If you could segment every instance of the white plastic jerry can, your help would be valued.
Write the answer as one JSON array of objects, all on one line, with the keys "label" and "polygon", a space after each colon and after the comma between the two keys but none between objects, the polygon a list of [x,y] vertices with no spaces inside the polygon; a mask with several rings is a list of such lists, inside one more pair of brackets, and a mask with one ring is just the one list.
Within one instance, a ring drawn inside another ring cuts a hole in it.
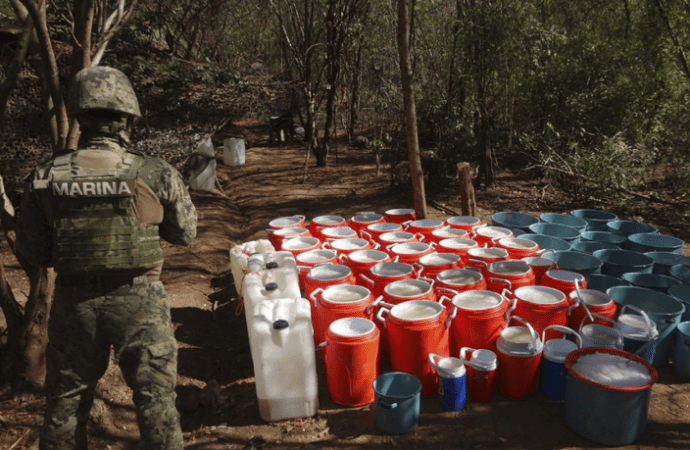
[{"label": "white plastic jerry can", "polygon": [[312,416],[318,411],[318,381],[316,369],[315,351],[309,301],[302,299],[278,299],[261,303],[258,307],[249,334],[255,378],[258,405],[261,418],[266,421],[275,421],[290,418]]},{"label": "white plastic jerry can", "polygon": [[267,300],[273,300],[283,298],[295,300],[302,298],[296,269],[287,267],[273,269],[256,271],[247,273],[244,278],[243,282],[242,293],[247,329],[251,330],[253,318],[257,313],[257,307]]},{"label": "white plastic jerry can", "polygon": [[247,267],[247,271],[250,272],[262,270],[269,270],[286,267],[290,267],[297,271],[295,257],[290,251],[276,251],[275,252],[257,253],[253,254],[248,257]]}]

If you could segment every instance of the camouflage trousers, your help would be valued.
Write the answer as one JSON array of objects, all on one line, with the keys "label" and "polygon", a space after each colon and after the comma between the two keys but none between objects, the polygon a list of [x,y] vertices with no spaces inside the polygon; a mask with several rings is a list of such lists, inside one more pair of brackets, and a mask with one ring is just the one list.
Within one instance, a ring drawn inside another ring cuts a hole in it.
[{"label": "camouflage trousers", "polygon": [[47,350],[47,400],[45,417],[40,439],[40,450],[87,449],[87,424],[98,380],[106,372],[109,362],[111,345],[126,383],[132,389],[140,435],[140,446],[147,450],[159,449],[178,450],[184,448],[179,416],[175,406],[175,389],[177,370],[177,345],[174,335],[167,296],[161,281],[150,282],[143,276],[132,279],[90,276],[58,276],[49,325],[49,342]]}]

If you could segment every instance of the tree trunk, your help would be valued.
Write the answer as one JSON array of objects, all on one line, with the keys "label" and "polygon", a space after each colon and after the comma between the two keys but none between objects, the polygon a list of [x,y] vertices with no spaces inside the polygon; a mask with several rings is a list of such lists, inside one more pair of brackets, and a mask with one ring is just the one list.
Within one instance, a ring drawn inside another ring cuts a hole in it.
[{"label": "tree trunk", "polygon": [[415,101],[413,87],[413,76],[410,58],[410,22],[408,7],[408,0],[398,0],[398,28],[397,37],[399,52],[402,88],[407,132],[408,154],[409,167],[413,189],[414,204],[418,219],[423,219],[427,217],[427,212],[424,182],[424,174],[422,169],[418,139]]}]

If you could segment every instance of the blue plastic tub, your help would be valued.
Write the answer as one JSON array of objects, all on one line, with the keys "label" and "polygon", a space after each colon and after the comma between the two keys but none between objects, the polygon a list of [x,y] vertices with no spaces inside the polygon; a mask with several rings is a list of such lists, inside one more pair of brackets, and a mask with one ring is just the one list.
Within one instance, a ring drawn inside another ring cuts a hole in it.
[{"label": "blue plastic tub", "polygon": [[683,264],[678,264],[671,267],[669,271],[670,275],[675,278],[682,282],[683,284],[690,285],[690,267]]},{"label": "blue plastic tub", "polygon": [[570,212],[571,215],[585,220],[588,224],[585,230],[588,231],[606,231],[608,222],[619,219],[617,215],[607,211],[592,209],[578,209]]},{"label": "blue plastic tub", "polygon": [[583,231],[587,225],[586,221],[577,217],[567,214],[550,213],[546,213],[539,216],[541,222],[567,226]]},{"label": "blue plastic tub", "polygon": [[582,238],[580,240],[572,244],[572,250],[592,254],[598,250],[609,249],[616,250],[621,248],[615,245],[602,242],[592,241],[583,241]]},{"label": "blue plastic tub", "polygon": [[529,214],[518,212],[497,212],[490,216],[494,225],[512,229],[519,229],[523,232],[529,232],[530,225],[540,222],[538,218]]},{"label": "blue plastic tub", "polygon": [[632,234],[643,233],[657,233],[658,229],[652,225],[637,221],[627,220],[615,220],[607,223],[607,231],[613,232],[624,236],[628,236]]},{"label": "blue plastic tub", "polygon": [[621,246],[625,249],[642,253],[658,251],[663,252],[682,253],[684,241],[676,237],[672,236],[653,233],[640,233],[636,234],[628,235],[626,242]]},{"label": "blue plastic tub", "polygon": [[602,274],[620,277],[623,273],[632,272],[652,273],[653,265],[654,261],[650,257],[638,252],[623,250],[597,250],[592,255],[603,261],[601,272]]},{"label": "blue plastic tub", "polygon": [[554,254],[547,254],[543,257],[556,260],[557,267],[561,269],[579,273],[585,276],[596,274],[599,274],[603,263],[601,260],[590,254],[576,251],[559,251]]},{"label": "blue plastic tub", "polygon": [[597,290],[602,292],[606,292],[609,288],[617,286],[631,286],[630,283],[620,278],[609,275],[599,274],[594,274],[586,277],[587,283],[587,288]]},{"label": "blue plastic tub", "polygon": [[690,381],[690,321],[684,321],[678,325],[677,332],[678,332],[673,355],[673,367],[675,374]]},{"label": "blue plastic tub", "polygon": [[576,241],[580,236],[580,231],[575,228],[567,226],[547,223],[537,223],[530,226],[529,229],[533,233],[550,236],[558,238],[570,243]]},{"label": "blue plastic tub", "polygon": [[374,381],[373,386],[375,393],[375,420],[377,427],[388,433],[395,434],[401,434],[411,432],[417,427],[420,413],[420,394],[422,385],[418,378],[405,372],[389,372],[381,375]]},{"label": "blue plastic tub", "polygon": [[654,260],[653,272],[664,275],[670,275],[670,270],[672,266],[680,264],[690,266],[690,257],[679,253],[669,252],[654,251],[645,253],[648,256]]},{"label": "blue plastic tub", "polygon": [[585,242],[589,241],[598,242],[609,244],[613,245],[620,248],[622,244],[627,240],[626,236],[606,231],[584,231],[580,237],[580,241]]},{"label": "blue plastic tub", "polygon": [[669,294],[669,289],[674,286],[683,285],[680,281],[672,277],[660,274],[648,273],[631,272],[622,274],[621,278],[629,282],[634,286],[648,288],[662,293]]},{"label": "blue plastic tub", "polygon": [[517,237],[531,240],[539,245],[540,249],[549,249],[557,251],[566,251],[571,249],[571,245],[567,242],[561,239],[551,236],[533,233],[526,233],[528,234],[523,234]]},{"label": "blue plastic tub", "polygon": [[668,363],[675,337],[675,330],[669,333],[663,333],[668,328],[677,326],[685,309],[682,303],[671,296],[651,289],[633,286],[621,286],[608,289],[607,293],[619,307],[627,304],[635,306],[642,310],[656,323],[660,338],[656,343],[653,363],[654,367],[661,367]]},{"label": "blue plastic tub", "polygon": [[681,321],[690,321],[690,285],[681,284],[677,286],[673,286],[669,288],[669,295],[681,302],[684,306],[685,310],[681,317]]}]

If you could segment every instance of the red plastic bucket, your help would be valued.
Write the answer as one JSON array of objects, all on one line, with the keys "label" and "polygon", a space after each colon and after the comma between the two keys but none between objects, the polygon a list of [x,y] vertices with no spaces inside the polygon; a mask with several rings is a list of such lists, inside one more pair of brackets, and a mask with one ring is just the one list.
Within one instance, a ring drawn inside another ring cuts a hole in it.
[{"label": "red plastic bucket", "polygon": [[322,247],[322,242],[318,238],[311,236],[305,237],[293,237],[287,238],[283,240],[281,246],[281,250],[288,251],[294,255],[295,257],[301,253],[312,250],[318,249]]},{"label": "red plastic bucket", "polygon": [[522,238],[512,237],[505,237],[494,241],[494,246],[497,247],[507,249],[510,259],[521,259],[532,256],[538,256],[541,249],[537,243],[531,240]]},{"label": "red plastic bucket", "polygon": [[468,254],[469,250],[480,247],[475,240],[463,238],[448,238],[440,241],[437,245],[436,250],[440,253],[454,253],[461,257],[462,262],[466,267],[469,258]]},{"label": "red plastic bucket", "polygon": [[359,238],[358,232],[353,229],[349,227],[345,226],[340,226],[338,227],[330,227],[322,228],[320,232],[322,237],[322,241],[327,242],[331,242],[337,239],[352,238]]},{"label": "red plastic bucket", "polygon": [[520,287],[535,284],[535,276],[533,271],[529,265],[525,262],[520,260],[510,260],[506,261],[500,261],[489,264],[486,269],[485,273],[487,280],[487,288],[492,291],[500,293],[505,289],[514,290]]},{"label": "red plastic bucket", "polygon": [[[408,372],[418,378],[422,384],[421,397],[433,397],[438,394],[436,373],[429,363],[428,354],[434,353],[443,357],[449,356],[448,329],[456,312],[454,308],[450,314],[442,304],[426,300],[414,300],[395,305],[384,304],[377,314],[376,318],[383,323],[387,337],[392,371]],[[386,312],[388,317],[383,318]]]},{"label": "red plastic bucket", "polygon": [[337,404],[345,406],[360,406],[372,403],[375,399],[375,393],[372,386],[380,371],[380,331],[371,320],[359,317],[348,317],[333,321],[328,328],[326,334],[326,345],[323,347],[327,386],[330,398]]},{"label": "red plastic bucket", "polygon": [[304,292],[304,284],[305,278],[310,269],[319,264],[336,263],[338,254],[334,250],[320,249],[307,251],[299,254],[295,258],[296,263],[299,271],[298,274],[300,289]]},{"label": "red plastic bucket", "polygon": [[[572,329],[577,329],[586,315],[585,306],[591,314],[606,317],[613,320],[615,318],[617,306],[612,297],[605,293],[598,290],[588,289],[580,289],[570,293],[570,305],[567,312],[568,318],[567,326]],[[610,325],[608,321],[595,318],[594,322],[603,325]]]},{"label": "red plastic bucket", "polygon": [[462,261],[459,255],[452,253],[435,253],[435,252],[423,256],[415,263],[420,267],[419,274],[420,275],[428,278],[435,279],[438,274],[446,270],[457,269],[462,267]]},{"label": "red plastic bucket", "polygon": [[355,215],[350,219],[349,224],[350,228],[355,229],[361,237],[361,232],[366,229],[367,226],[377,223],[384,223],[385,221],[384,216],[380,214],[373,212],[363,212]]},{"label": "red plastic bucket", "polygon": [[402,243],[390,245],[386,250],[394,260],[404,263],[412,264],[417,262],[424,256],[436,252],[433,246],[429,244],[421,242],[410,242],[408,243]]},{"label": "red plastic bucket", "polygon": [[359,250],[346,254],[339,255],[338,258],[341,263],[351,268],[355,277],[357,285],[358,284],[367,286],[364,282],[359,275],[368,273],[371,267],[379,263],[392,261],[389,255],[382,251],[381,250],[369,250]]},{"label": "red plastic bucket", "polygon": [[352,253],[352,252],[362,250],[369,250],[374,248],[374,245],[368,240],[361,238],[343,238],[324,243],[323,248],[335,250],[340,255]]},{"label": "red plastic bucket", "polygon": [[[531,256],[529,257],[522,258],[522,260],[530,265],[535,274],[535,284],[540,284],[544,274],[549,270],[555,268],[555,260],[549,259],[542,256]],[[547,250],[547,252],[552,252],[551,250]]]},{"label": "red plastic bucket", "polygon": [[541,285],[548,286],[559,290],[567,296],[575,290],[575,284],[578,283],[580,287],[585,288],[587,285],[585,276],[579,273],[566,270],[552,269],[546,271],[541,280]]},{"label": "red plastic bucket", "polygon": [[452,269],[441,272],[436,276],[435,287],[438,297],[447,296],[451,297],[456,294],[470,290],[482,290],[486,289],[486,282],[480,270],[461,268],[459,269]]},{"label": "red plastic bucket", "polygon": [[491,248],[494,244],[494,240],[496,240],[507,237],[514,237],[512,231],[508,228],[496,226],[482,225],[483,226],[476,227],[470,237],[475,240],[481,246],[487,245]]},{"label": "red plastic bucket", "polygon": [[306,228],[305,216],[301,215],[282,217],[274,219],[269,222],[268,227],[270,229],[276,230],[284,228]]},{"label": "red plastic bucket", "polygon": [[381,244],[379,238],[382,234],[392,232],[398,232],[403,231],[402,225],[398,223],[391,223],[383,222],[381,223],[376,223],[368,225],[365,229],[360,230],[360,236],[365,239],[374,242]]},{"label": "red plastic bucket", "polygon": [[[346,284],[355,284],[354,276],[351,269],[344,265],[330,263],[315,266],[309,270],[304,280],[304,298],[311,299],[311,294],[319,288],[324,289],[331,285]],[[311,301],[312,322],[313,322],[315,310],[314,303]]]},{"label": "red plastic bucket", "polygon": [[504,261],[508,259],[508,254],[507,250],[501,248],[483,247],[470,249],[467,254],[468,261],[466,265],[482,270],[483,274],[487,277],[487,273],[486,270],[489,264],[500,261]]},{"label": "red plastic bucket", "polygon": [[[457,354],[461,348],[466,347],[496,351],[496,342],[506,324],[506,312],[509,308],[509,302],[501,295],[495,292],[486,290],[472,290],[459,293],[449,300],[456,307],[458,312],[451,325],[451,336],[450,341],[452,354]],[[442,301],[449,298],[443,297]]]},{"label": "red plastic bucket", "polygon": [[418,300],[424,300],[437,301],[436,294],[432,284],[426,281],[417,279],[410,279],[408,280],[400,280],[394,281],[387,285],[383,289],[383,298],[386,303],[393,304],[399,304],[407,301]]},{"label": "red plastic bucket", "polygon": [[306,228],[294,227],[285,227],[287,228],[275,229],[268,229],[267,231],[269,240],[273,246],[275,250],[280,250],[282,247],[282,243],[286,238],[293,237],[310,237],[311,235],[310,231]]},{"label": "red plastic bucket", "polygon": [[473,231],[473,229],[478,227],[482,225],[482,221],[478,217],[470,216],[454,216],[446,219],[445,223],[452,228],[456,228],[465,230],[469,233]]},{"label": "red plastic bucket", "polygon": [[313,236],[321,238],[321,229],[328,227],[336,227],[347,226],[347,222],[342,216],[336,215],[321,215],[313,218],[309,224],[309,230]]},{"label": "red plastic bucket", "polygon": [[[508,314],[517,316],[529,322],[539,336],[548,325],[567,325],[567,310],[569,306],[568,298],[560,291],[554,288],[546,286],[524,286],[516,289],[512,292],[508,290],[504,291],[504,295],[508,298],[514,299],[513,307]],[[558,334],[550,331],[551,335],[546,337],[550,339]]]},{"label": "red plastic bucket", "polygon": [[318,288],[312,292],[309,298],[315,313],[312,317],[312,321],[314,330],[314,339],[317,344],[323,342],[326,336],[326,332],[333,321],[346,317],[360,317],[373,320],[374,316],[374,311],[372,305],[374,298],[369,290],[362,286],[341,284],[339,285],[332,285],[325,288]]},{"label": "red plastic bucket", "polygon": [[397,223],[401,224],[407,222],[416,220],[416,212],[414,209],[402,208],[398,208],[396,209],[390,209],[384,212],[384,216],[386,221],[392,223]]},{"label": "red plastic bucket", "polygon": [[425,237],[425,240],[430,240],[431,232],[444,226],[444,222],[439,220],[427,219],[423,219],[419,220],[415,220],[405,224],[404,225],[405,230],[411,233],[416,234],[420,234]]},{"label": "red plastic bucket", "polygon": [[517,320],[525,326],[508,326],[502,331],[497,343],[497,352],[498,362],[497,373],[499,390],[507,398],[517,400],[524,400],[534,395],[538,389],[539,371],[543,349],[543,344],[535,330],[529,322],[518,316],[512,316],[506,325],[510,325],[510,320]]},{"label": "red plastic bucket", "polygon": [[429,234],[428,239],[430,242],[434,242],[438,244],[441,240],[452,238],[462,238],[466,239],[469,238],[469,233],[462,229],[454,228],[444,225],[443,227],[434,230]]},{"label": "red plastic bucket", "polygon": [[413,233],[405,231],[394,231],[392,232],[387,232],[379,235],[378,241],[383,248],[396,244],[403,243],[420,242],[419,237]]},{"label": "red plastic bucket", "polygon": [[408,279],[416,279],[417,275],[414,268],[411,264],[395,262],[378,263],[372,266],[367,273],[360,274],[360,279],[363,280],[365,286],[369,288],[375,297],[382,295],[384,287],[394,281]]}]

